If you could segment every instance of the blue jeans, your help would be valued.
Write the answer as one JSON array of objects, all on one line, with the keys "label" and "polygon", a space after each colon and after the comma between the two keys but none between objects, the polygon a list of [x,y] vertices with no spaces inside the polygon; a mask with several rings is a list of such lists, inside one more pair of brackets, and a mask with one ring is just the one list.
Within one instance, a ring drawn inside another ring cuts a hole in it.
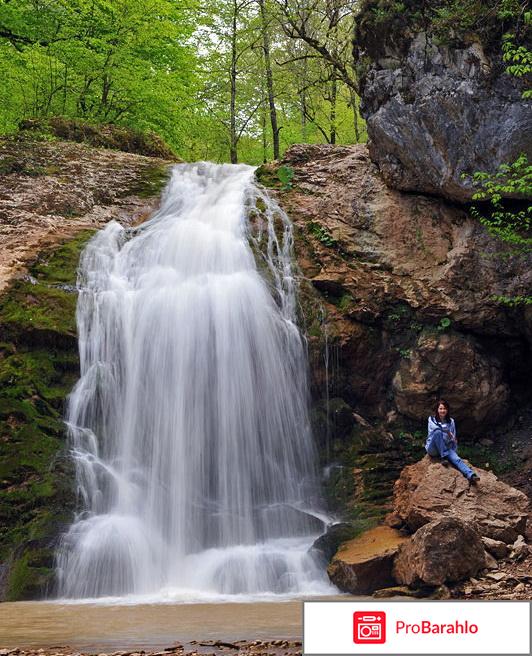
[{"label": "blue jeans", "polygon": [[467,466],[463,460],[457,455],[456,447],[447,434],[444,434],[442,430],[438,429],[432,433],[432,437],[426,442],[426,451],[431,456],[445,458],[468,479],[470,479],[474,472],[471,468]]}]

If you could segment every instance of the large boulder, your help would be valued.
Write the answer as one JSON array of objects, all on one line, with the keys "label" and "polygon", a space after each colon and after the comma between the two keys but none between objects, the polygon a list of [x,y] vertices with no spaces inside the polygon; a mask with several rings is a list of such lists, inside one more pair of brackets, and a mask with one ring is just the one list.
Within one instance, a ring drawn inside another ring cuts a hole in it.
[{"label": "large boulder", "polygon": [[388,34],[382,25],[372,28],[370,8],[364,21],[360,21],[357,38],[360,60],[371,61],[362,75],[361,94],[361,108],[367,124],[370,154],[388,184],[398,189],[439,195],[458,202],[470,201],[475,191],[471,174],[477,171],[495,172],[500,164],[514,161],[521,152],[532,153],[532,115],[527,101],[522,98],[523,81],[506,73],[502,62],[500,42],[487,49],[479,40],[467,43],[445,43],[443,39],[411,23],[408,30],[400,26],[392,26]]},{"label": "large boulder", "polygon": [[493,473],[474,468],[480,479],[479,483],[473,487],[454,467],[444,467],[427,455],[420,461],[404,468],[394,487],[393,511],[388,517],[388,523],[396,525],[400,522],[404,523],[412,533],[431,521],[445,517],[452,517],[461,519],[483,536],[509,543],[513,543],[520,534],[524,534],[528,513],[529,501],[525,494],[499,480]]},{"label": "large boulder", "polygon": [[397,407],[402,414],[414,419],[425,417],[438,395],[443,393],[450,403],[454,413],[461,418],[458,429],[468,431],[474,431],[476,426],[500,420],[508,411],[509,387],[504,379],[500,361],[480,347],[473,337],[465,337],[457,333],[439,333],[435,331],[423,331],[420,336],[410,358],[402,359],[393,381],[393,386]]},{"label": "large boulder", "polygon": [[425,584],[432,585],[440,585],[446,582],[454,582],[474,576],[486,566],[484,546],[478,533],[464,521],[453,517],[444,517],[430,522],[418,530],[411,539],[401,545],[394,561],[393,574],[398,583],[416,586]]},{"label": "large boulder", "polygon": [[343,544],[337,552],[328,568],[328,573],[331,580],[340,590],[354,594],[370,594],[378,589],[394,585],[394,580],[392,574],[393,561],[398,549],[399,545],[409,539],[398,531],[386,526],[379,526],[365,532],[358,537]]}]

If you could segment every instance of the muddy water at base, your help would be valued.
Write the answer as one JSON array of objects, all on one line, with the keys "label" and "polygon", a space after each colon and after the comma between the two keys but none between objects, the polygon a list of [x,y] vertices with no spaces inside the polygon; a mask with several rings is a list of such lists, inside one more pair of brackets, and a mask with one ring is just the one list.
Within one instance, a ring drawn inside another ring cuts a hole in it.
[{"label": "muddy water at base", "polygon": [[127,605],[63,604],[56,602],[17,602],[0,604],[0,647],[36,647],[69,646],[78,650],[91,650],[106,651],[122,649],[162,649],[178,641],[183,643],[195,639],[219,639],[224,640],[289,638],[300,639],[302,634],[302,601],[288,601],[281,603],[158,604]]}]

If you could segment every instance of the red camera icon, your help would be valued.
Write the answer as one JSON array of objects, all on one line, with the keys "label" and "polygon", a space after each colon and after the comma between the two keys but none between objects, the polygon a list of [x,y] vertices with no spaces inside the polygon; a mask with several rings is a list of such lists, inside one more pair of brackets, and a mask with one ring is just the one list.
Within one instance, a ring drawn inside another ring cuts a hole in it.
[{"label": "red camera icon", "polygon": [[380,611],[369,612],[367,611],[358,611],[353,613],[353,639],[355,644],[383,644],[386,640],[386,616],[384,612]]}]

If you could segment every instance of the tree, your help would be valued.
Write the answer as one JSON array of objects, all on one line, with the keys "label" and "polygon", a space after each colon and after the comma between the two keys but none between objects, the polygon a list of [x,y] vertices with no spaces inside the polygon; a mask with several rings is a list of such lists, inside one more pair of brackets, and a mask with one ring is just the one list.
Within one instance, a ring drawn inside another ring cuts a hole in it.
[{"label": "tree", "polygon": [[269,20],[266,13],[265,0],[258,0],[260,11],[262,39],[263,45],[264,64],[266,76],[269,110],[273,139],[273,156],[276,160],[280,158],[279,143],[279,129],[277,119],[277,113],[275,103],[275,99],[272,68],[270,54]]},{"label": "tree", "polygon": [[185,45],[193,30],[191,18],[184,4],[170,0],[55,0],[44,3],[25,0],[4,1],[0,6],[0,53],[2,68],[8,73],[3,83],[15,92],[17,103],[12,121],[22,118],[61,114],[72,117],[80,117],[97,122],[113,121],[145,129],[154,129],[168,138],[174,132],[171,123],[193,75],[194,56],[190,47]]},{"label": "tree", "polygon": [[158,133],[184,158],[257,163],[267,158],[281,158],[283,149],[295,142],[351,142],[361,137],[350,48],[353,20],[351,0],[293,0],[285,4],[280,0],[208,0],[200,7],[187,0],[0,0],[0,70],[4,84],[0,88],[0,132],[14,132],[21,119],[62,115],[68,118],[80,118],[95,124],[109,122]]}]

